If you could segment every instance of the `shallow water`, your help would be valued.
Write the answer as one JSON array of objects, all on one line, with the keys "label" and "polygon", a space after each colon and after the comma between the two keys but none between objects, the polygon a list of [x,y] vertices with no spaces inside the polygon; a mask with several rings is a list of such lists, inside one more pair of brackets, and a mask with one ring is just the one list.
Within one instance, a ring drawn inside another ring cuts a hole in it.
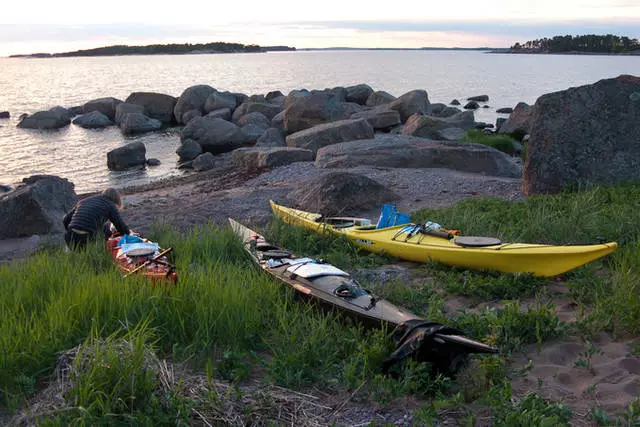
[{"label": "shallow water", "polygon": [[[426,89],[432,102],[448,103],[456,97],[463,102],[468,96],[488,94],[490,108],[476,111],[476,120],[495,123],[497,107],[514,107],[520,100],[532,104],[542,94],[625,74],[639,74],[640,58],[625,56],[509,55],[469,51],[314,51],[310,52],[273,52],[262,54],[245,54],[29,59],[0,59],[0,111],[9,110],[12,116],[9,120],[0,119],[0,184],[13,184],[32,174],[45,173],[63,176],[75,183],[77,192],[96,190],[110,184],[117,187],[145,183],[172,175],[186,173],[175,168],[178,158],[175,151],[179,144],[179,128],[133,137],[124,137],[116,127],[100,130],[88,130],[72,125],[57,131],[35,131],[16,128],[18,116],[59,105],[70,107],[100,97],[112,96],[123,100],[133,91],[153,91],[177,96],[190,85],[208,84],[218,89],[253,94],[265,94],[276,89],[286,93],[294,89],[318,89],[364,83],[397,96],[414,89]],[[163,163],[157,167],[121,172],[109,171],[106,166],[106,152],[133,140],[143,141],[147,150],[147,158],[158,158]]]}]

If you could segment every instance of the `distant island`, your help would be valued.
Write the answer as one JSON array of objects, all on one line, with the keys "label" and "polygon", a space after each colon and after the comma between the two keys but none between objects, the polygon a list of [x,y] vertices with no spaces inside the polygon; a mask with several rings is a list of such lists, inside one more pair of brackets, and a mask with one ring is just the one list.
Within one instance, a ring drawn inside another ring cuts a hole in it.
[{"label": "distant island", "polygon": [[273,51],[296,51],[295,47],[281,46],[271,46],[247,45],[236,43],[214,42],[215,43],[197,44],[160,44],[141,46],[115,45],[91,49],[52,54],[46,53],[40,53],[21,55],[11,55],[10,58],[40,58],[73,57],[110,56],[132,55],[183,54],[208,54],[231,53],[255,53]]},{"label": "distant island", "polygon": [[628,55],[640,55],[640,43],[638,39],[634,39],[624,36],[610,35],[612,34],[600,35],[588,34],[590,35],[570,36],[572,35],[556,36],[552,38],[543,38],[515,44],[508,49],[500,49],[492,51],[492,53],[520,53],[543,54],[587,54]]}]

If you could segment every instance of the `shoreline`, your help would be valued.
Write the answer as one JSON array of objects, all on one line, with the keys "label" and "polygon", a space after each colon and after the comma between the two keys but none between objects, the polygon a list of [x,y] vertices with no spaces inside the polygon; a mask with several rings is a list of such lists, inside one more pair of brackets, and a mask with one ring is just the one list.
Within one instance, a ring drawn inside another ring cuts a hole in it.
[{"label": "shoreline", "polygon": [[500,54],[541,55],[567,55],[590,56],[635,56],[640,57],[640,50],[628,52],[613,53],[607,52],[583,52],[577,51],[559,52],[537,51],[524,51],[502,50],[494,50],[485,53],[494,54]]}]

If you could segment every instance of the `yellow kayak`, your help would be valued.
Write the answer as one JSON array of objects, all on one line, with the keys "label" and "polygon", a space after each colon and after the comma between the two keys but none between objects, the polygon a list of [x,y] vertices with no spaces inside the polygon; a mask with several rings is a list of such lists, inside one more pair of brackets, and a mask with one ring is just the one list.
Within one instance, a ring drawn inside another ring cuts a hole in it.
[{"label": "yellow kayak", "polygon": [[270,201],[273,212],[285,222],[319,232],[331,232],[345,235],[355,244],[365,250],[376,253],[383,253],[410,261],[419,262],[436,261],[446,264],[465,268],[495,270],[507,273],[531,273],[537,276],[552,276],[561,274],[611,253],[618,247],[616,242],[592,245],[569,245],[561,246],[521,243],[502,243],[497,239],[466,236],[455,237],[440,233],[431,234],[420,232],[416,224],[406,224],[377,229],[368,219],[347,217],[324,218],[321,214],[307,212],[282,206]]}]

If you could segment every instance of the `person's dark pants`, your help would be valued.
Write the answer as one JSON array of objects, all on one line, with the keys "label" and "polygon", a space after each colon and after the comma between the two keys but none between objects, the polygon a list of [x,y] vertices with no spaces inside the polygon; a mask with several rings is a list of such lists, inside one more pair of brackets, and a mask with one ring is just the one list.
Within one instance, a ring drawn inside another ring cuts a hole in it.
[{"label": "person's dark pants", "polygon": [[81,249],[85,247],[87,243],[91,238],[91,233],[80,234],[82,233],[76,233],[70,229],[65,232],[65,241],[68,247],[73,250],[77,249]]}]

